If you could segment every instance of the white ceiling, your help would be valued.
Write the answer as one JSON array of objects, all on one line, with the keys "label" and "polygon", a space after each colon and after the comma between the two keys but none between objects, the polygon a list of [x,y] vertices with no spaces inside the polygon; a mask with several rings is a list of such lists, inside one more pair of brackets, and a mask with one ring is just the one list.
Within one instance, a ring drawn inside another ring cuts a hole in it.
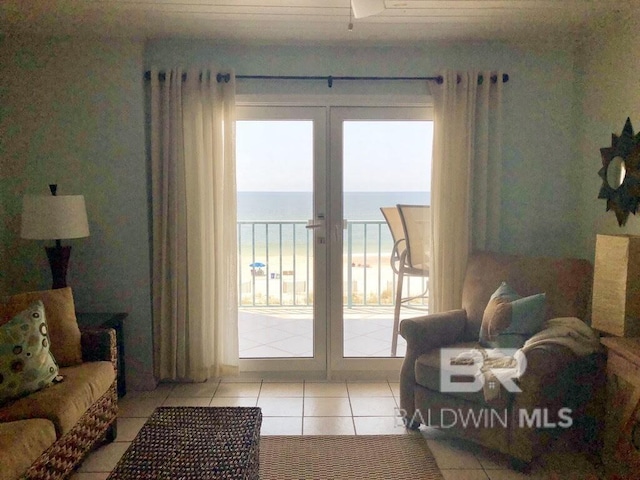
[{"label": "white ceiling", "polygon": [[385,0],[386,10],[378,15],[353,21],[353,31],[347,30],[350,19],[350,0],[0,0],[0,32],[7,34],[107,36],[146,38],[179,37],[213,38],[227,42],[313,44],[361,44],[378,45],[407,44],[426,40],[457,41],[506,40],[512,41],[577,40],[596,31],[601,24],[611,21],[611,16],[627,17],[640,7],[639,0]]}]

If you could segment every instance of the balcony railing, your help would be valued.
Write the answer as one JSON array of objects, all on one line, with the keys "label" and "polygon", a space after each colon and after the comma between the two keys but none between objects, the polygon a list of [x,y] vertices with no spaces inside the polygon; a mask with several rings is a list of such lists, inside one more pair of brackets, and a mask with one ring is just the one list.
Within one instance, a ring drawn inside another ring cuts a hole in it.
[{"label": "balcony railing", "polygon": [[[240,307],[269,306],[312,306],[314,297],[313,280],[313,232],[305,228],[306,222],[283,221],[247,222],[238,222],[238,259],[239,303]],[[344,236],[343,275],[343,303],[345,307],[360,306],[386,306],[393,305],[396,280],[389,263],[393,242],[385,221],[349,221]],[[423,291],[426,280],[415,278],[405,282],[406,292]]]}]

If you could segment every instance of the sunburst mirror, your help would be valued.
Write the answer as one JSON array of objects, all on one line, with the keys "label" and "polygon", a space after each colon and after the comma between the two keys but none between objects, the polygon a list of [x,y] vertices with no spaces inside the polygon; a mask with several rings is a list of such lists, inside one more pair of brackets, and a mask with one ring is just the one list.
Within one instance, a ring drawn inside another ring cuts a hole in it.
[{"label": "sunburst mirror", "polygon": [[625,225],[630,213],[636,214],[640,200],[640,133],[634,136],[633,127],[628,117],[620,136],[612,134],[611,147],[600,148],[603,166],[598,173],[603,181],[598,197],[607,200],[606,211],[613,210],[620,226]]}]

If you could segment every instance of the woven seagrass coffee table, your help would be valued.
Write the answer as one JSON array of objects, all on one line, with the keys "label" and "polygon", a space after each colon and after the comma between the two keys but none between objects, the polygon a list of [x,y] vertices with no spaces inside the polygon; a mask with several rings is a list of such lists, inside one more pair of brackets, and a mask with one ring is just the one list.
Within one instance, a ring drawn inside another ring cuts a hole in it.
[{"label": "woven seagrass coffee table", "polygon": [[260,429],[262,417],[260,408],[254,407],[158,407],[147,421],[110,475],[107,480],[149,480],[153,479],[180,480],[204,479],[217,480],[246,480],[259,478],[259,449]]}]

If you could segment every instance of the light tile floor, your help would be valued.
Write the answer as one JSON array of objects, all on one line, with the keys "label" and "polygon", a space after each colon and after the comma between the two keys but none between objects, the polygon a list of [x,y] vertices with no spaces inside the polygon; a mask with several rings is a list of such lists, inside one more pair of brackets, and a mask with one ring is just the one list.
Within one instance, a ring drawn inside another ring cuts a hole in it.
[{"label": "light tile floor", "polygon": [[399,384],[390,382],[327,382],[291,381],[283,382],[226,380],[222,379],[198,384],[162,384],[152,392],[130,392],[119,402],[118,437],[116,442],[102,446],[90,455],[71,478],[75,480],[104,480],[120,458],[154,409],[159,406],[260,406],[264,415],[260,435],[364,435],[368,434],[413,435],[422,434],[426,440],[446,480],[506,480],[530,478],[539,479],[598,479],[597,470],[583,454],[559,448],[535,462],[529,475],[510,470],[506,457],[466,441],[452,438],[435,429],[422,427],[419,433],[405,431],[396,416],[399,399]]}]

